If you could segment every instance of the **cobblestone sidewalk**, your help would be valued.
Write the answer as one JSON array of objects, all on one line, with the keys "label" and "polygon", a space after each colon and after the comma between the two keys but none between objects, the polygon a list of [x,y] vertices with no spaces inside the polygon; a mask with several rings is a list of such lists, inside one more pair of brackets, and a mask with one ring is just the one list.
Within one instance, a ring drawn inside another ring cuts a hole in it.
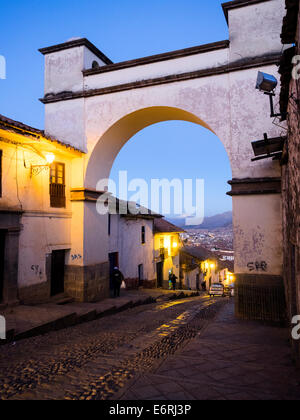
[{"label": "cobblestone sidewalk", "polygon": [[287,330],[268,326],[264,326],[258,323],[241,321],[234,319],[234,306],[231,302],[223,308],[214,322],[209,324],[205,330],[200,332],[193,340],[178,352],[161,363],[157,369],[148,374],[143,374],[136,376],[127,389],[118,397],[122,400],[300,400],[300,375],[292,363]]}]

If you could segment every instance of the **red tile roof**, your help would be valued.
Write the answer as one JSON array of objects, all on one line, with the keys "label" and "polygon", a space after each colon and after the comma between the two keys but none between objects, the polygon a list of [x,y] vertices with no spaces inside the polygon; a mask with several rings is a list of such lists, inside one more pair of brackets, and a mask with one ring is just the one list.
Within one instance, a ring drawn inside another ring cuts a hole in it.
[{"label": "red tile roof", "polygon": [[169,222],[163,218],[159,219],[155,219],[154,224],[154,232],[157,233],[180,233],[185,232],[183,229]]},{"label": "red tile roof", "polygon": [[188,254],[193,257],[200,260],[200,261],[204,261],[208,259],[216,260],[217,258],[217,256],[202,246],[194,246],[190,247],[186,246],[187,247],[183,247],[181,251]]}]

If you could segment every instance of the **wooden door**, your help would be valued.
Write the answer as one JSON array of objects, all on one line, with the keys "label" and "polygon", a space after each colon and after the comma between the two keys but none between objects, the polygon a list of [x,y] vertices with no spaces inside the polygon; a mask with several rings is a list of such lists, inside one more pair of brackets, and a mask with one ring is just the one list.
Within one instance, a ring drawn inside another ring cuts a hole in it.
[{"label": "wooden door", "polygon": [[64,292],[64,286],[65,264],[65,250],[57,250],[59,251],[54,251],[52,252],[51,275],[51,296],[55,296],[56,295]]},{"label": "wooden door", "polygon": [[161,262],[157,263],[157,286],[158,288],[162,288],[163,286],[163,264],[164,263]]}]

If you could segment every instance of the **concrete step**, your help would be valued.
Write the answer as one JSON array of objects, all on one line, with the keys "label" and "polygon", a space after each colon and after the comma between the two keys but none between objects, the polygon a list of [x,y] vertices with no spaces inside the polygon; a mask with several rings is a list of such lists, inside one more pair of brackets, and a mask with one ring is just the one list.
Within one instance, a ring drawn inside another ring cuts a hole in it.
[{"label": "concrete step", "polygon": [[63,293],[52,297],[51,298],[49,302],[50,303],[58,305],[65,305],[71,303],[72,303],[76,300],[75,299],[69,296],[65,293]]},{"label": "concrete step", "polygon": [[26,326],[15,332],[13,339],[13,341],[18,341],[24,339],[41,335],[48,333],[52,331],[56,331],[70,327],[77,324],[77,317],[76,313],[72,313],[61,317],[51,321],[37,325],[31,328],[29,328]]}]

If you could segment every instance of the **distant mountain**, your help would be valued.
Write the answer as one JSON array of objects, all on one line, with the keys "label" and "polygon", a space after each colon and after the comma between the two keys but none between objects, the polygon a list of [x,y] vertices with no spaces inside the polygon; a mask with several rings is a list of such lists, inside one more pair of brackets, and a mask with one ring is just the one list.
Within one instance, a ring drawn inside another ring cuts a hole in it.
[{"label": "distant mountain", "polygon": [[197,229],[213,229],[229,227],[231,226],[233,221],[232,213],[233,212],[229,211],[228,212],[205,218],[203,224],[195,226],[186,226],[185,223],[185,218],[168,218],[169,221],[174,224],[180,227],[186,228]]}]

